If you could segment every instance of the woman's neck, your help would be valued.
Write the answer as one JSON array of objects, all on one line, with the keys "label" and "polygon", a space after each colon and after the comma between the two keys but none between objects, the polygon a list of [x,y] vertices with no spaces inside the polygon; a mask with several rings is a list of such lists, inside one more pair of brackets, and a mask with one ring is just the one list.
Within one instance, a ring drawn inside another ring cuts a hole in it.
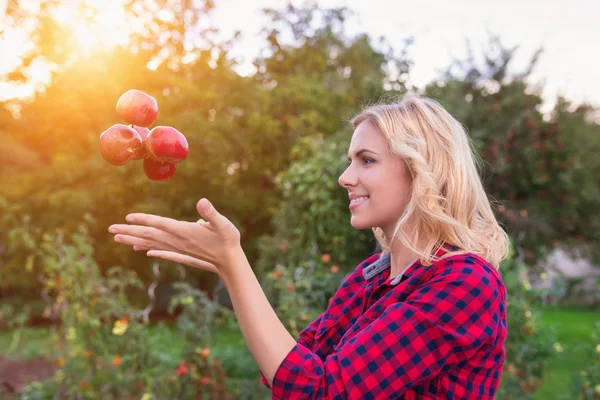
[{"label": "woman's neck", "polygon": [[394,278],[402,273],[420,257],[417,253],[410,249],[404,244],[397,239],[392,243],[390,258],[390,269],[391,267],[389,278]]},{"label": "woman's neck", "polygon": [[[406,268],[410,266],[416,260],[420,257],[417,252],[413,251],[398,238],[397,238],[391,243],[390,252],[390,264],[391,262],[390,278],[394,278],[404,272]],[[405,227],[405,231],[409,237],[413,237],[412,231],[413,231],[415,225],[410,222]],[[392,238],[393,228],[385,229],[384,233],[388,238]],[[422,252],[424,248],[423,240],[421,239],[417,245],[417,249]]]}]

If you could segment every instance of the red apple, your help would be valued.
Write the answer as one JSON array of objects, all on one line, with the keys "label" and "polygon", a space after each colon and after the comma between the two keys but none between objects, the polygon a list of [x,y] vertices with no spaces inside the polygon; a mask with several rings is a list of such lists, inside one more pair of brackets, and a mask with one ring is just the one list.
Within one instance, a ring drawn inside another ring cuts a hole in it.
[{"label": "red apple", "polygon": [[139,133],[142,138],[144,141],[150,132],[150,129],[149,129],[145,127],[135,126],[134,124],[133,129],[135,130]]},{"label": "red apple", "polygon": [[148,157],[144,159],[143,167],[146,175],[149,179],[157,181],[165,181],[171,179],[175,173],[177,165],[175,163],[167,162],[162,162]]},{"label": "red apple", "polygon": [[[136,126],[134,124],[133,129],[139,133],[141,137],[144,142],[150,131],[149,128]],[[136,160],[140,160],[144,159],[147,155],[145,148],[145,144],[141,150],[135,153],[133,159]]]},{"label": "red apple", "polygon": [[129,126],[121,124],[117,124],[112,126],[102,133],[99,140],[100,153],[105,160],[111,164],[117,166],[123,165],[140,153],[144,151],[144,144],[139,133]]},{"label": "red apple", "polygon": [[145,141],[145,147],[148,154],[150,156],[156,160],[160,161],[176,163],[183,161],[188,156],[188,142],[184,135],[175,128],[167,126],[157,126],[151,130]]},{"label": "red apple", "polygon": [[156,99],[149,95],[141,91],[135,89],[131,89],[124,93],[119,99],[117,103],[116,110],[120,118],[130,124],[137,125],[141,127],[146,127],[151,125],[156,119],[159,111]]}]

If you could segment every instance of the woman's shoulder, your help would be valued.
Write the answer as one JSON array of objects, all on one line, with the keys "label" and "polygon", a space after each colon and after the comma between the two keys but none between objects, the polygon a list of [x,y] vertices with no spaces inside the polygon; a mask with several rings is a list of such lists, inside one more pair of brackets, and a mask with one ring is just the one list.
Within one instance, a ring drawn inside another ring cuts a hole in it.
[{"label": "woman's shoulder", "polygon": [[460,249],[456,249],[456,250],[440,257],[434,264],[438,265],[447,266],[458,264],[478,265],[486,269],[490,269],[495,270],[494,266],[482,256],[473,252],[458,250]]},{"label": "woman's shoulder", "polygon": [[452,276],[456,278],[473,280],[485,282],[494,282],[499,286],[504,287],[504,283],[498,270],[488,261],[483,257],[475,253],[469,252],[461,252],[448,255],[433,263],[432,266],[432,277],[437,276]]}]

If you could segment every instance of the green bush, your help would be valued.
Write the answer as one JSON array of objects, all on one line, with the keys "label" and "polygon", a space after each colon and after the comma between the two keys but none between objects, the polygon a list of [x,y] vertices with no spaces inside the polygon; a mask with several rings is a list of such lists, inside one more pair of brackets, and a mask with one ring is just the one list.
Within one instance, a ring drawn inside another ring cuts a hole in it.
[{"label": "green bush", "polygon": [[[349,129],[344,129],[329,137],[317,136],[301,140],[293,149],[291,155],[293,162],[288,169],[276,177],[277,188],[282,194],[282,199],[273,215],[272,224],[274,228],[273,234],[263,236],[259,241],[260,256],[256,264],[256,270],[260,275],[269,272],[279,265],[290,267],[306,264],[306,268],[310,268],[311,275],[320,271],[326,275],[326,270],[332,265],[337,265],[343,274],[351,271],[366,255],[377,247],[370,230],[356,231],[350,224],[347,192],[339,186],[337,180],[347,166],[346,155],[352,134]],[[328,254],[331,261],[327,264],[321,262],[322,254]]]}]

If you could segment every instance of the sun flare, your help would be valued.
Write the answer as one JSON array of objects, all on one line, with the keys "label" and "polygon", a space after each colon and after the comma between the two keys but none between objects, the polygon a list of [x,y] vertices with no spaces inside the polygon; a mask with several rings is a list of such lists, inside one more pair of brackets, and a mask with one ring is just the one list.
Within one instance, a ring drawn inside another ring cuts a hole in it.
[{"label": "sun flare", "polygon": [[80,2],[64,1],[55,10],[56,21],[71,31],[72,42],[83,54],[90,54],[97,50],[104,50],[129,43],[131,31],[131,27],[126,18],[123,0],[85,0],[85,4],[82,8]]}]

